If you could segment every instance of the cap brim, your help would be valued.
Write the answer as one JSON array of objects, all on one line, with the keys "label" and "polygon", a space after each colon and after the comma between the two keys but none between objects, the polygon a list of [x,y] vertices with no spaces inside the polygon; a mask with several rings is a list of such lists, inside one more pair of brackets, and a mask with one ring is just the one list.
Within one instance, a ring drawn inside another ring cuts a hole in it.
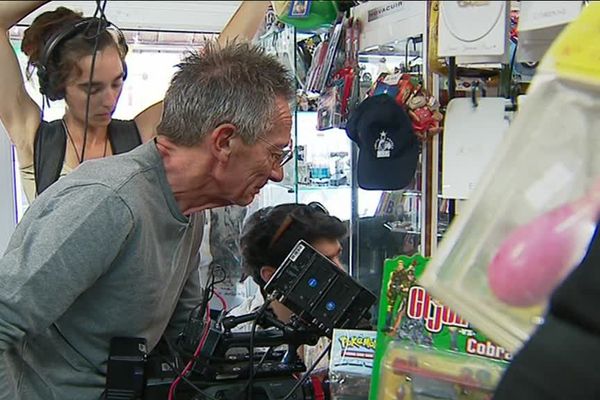
[{"label": "cap brim", "polygon": [[360,149],[357,164],[357,179],[359,187],[368,190],[399,190],[404,188],[410,184],[414,177],[418,161],[419,149],[419,144],[415,141],[414,145],[401,154],[393,158],[376,158],[371,151]]}]

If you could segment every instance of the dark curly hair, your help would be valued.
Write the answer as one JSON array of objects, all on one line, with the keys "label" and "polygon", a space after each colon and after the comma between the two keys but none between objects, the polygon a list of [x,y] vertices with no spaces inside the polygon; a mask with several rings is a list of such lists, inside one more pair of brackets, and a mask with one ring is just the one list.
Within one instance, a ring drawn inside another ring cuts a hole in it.
[{"label": "dark curly hair", "polygon": [[323,239],[342,240],[347,234],[346,224],[336,217],[328,215],[324,209],[308,204],[287,203],[271,207],[264,208],[257,211],[249,217],[242,230],[240,241],[244,272],[246,276],[251,276],[261,288],[265,284],[260,275],[260,271],[263,266],[272,266],[277,267],[281,264],[298,240],[302,239],[310,243]]},{"label": "dark curly hair", "polygon": [[[90,35],[89,32],[95,32],[97,27],[91,25],[86,31],[79,32],[63,41],[56,47],[45,65],[48,77],[48,86],[51,92],[49,98],[56,100],[64,97],[64,90],[69,76],[74,69],[78,75],[82,73],[77,64],[83,57],[92,55],[96,38],[94,35]],[[42,62],[43,52],[48,40],[60,31],[85,20],[82,14],[65,7],[58,7],[56,10],[45,12],[36,17],[30,27],[25,30],[20,49],[28,56],[27,79],[31,78],[34,68],[39,66]],[[96,50],[100,51],[110,46],[115,46],[119,52],[120,57],[123,62],[128,50],[126,43],[120,43],[109,30],[103,30],[98,36],[98,46]]]}]

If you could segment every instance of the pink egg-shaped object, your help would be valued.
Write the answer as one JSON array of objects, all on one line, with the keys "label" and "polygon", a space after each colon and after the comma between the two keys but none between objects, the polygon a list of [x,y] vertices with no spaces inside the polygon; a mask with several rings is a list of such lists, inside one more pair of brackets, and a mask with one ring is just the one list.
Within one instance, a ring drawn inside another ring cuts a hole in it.
[{"label": "pink egg-shaped object", "polygon": [[510,233],[500,245],[489,266],[488,273],[488,283],[495,296],[506,304],[518,307],[526,307],[538,304],[547,299],[556,287],[574,266],[578,264],[584,255],[596,225],[596,208],[590,200],[584,199],[572,203],[566,204],[541,215]]}]

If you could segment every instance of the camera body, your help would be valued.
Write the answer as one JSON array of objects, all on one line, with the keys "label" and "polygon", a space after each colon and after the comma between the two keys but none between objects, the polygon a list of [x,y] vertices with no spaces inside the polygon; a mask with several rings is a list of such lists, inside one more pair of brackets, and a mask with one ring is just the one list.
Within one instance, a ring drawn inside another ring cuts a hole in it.
[{"label": "camera body", "polygon": [[139,400],[143,399],[143,394],[146,383],[146,375],[145,371],[147,358],[146,340],[142,338],[126,337],[115,337],[111,339],[109,359],[107,365],[106,392],[105,400],[120,400],[124,399]]},{"label": "camera body", "polygon": [[[252,394],[254,400],[276,400],[284,397],[293,390],[290,398],[298,400],[327,398],[324,393],[328,393],[326,380],[311,376],[305,384],[297,387],[295,374],[306,371],[306,366],[297,355],[298,346],[305,344],[314,345],[322,335],[331,337],[334,328],[355,328],[366,315],[376,299],[374,295],[305,241],[299,240],[264,288],[269,302],[276,299],[295,313],[296,317],[288,324],[279,321],[265,303],[259,311],[239,316],[225,316],[213,321],[204,316],[205,307],[199,307],[196,315],[192,315],[178,342],[178,354],[153,352],[146,366],[145,385],[143,400],[162,400],[166,398],[170,386],[187,360],[193,359],[194,365],[186,380],[192,383],[182,382],[177,389],[177,398],[187,400],[211,398],[222,400],[238,400],[251,380]],[[253,320],[264,329],[253,332],[231,332],[235,326]],[[122,397],[134,399],[139,397]]]}]

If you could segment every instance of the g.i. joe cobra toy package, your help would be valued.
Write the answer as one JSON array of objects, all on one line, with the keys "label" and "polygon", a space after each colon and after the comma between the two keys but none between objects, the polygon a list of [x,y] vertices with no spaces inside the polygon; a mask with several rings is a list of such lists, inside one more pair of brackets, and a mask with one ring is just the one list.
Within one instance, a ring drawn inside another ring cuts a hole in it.
[{"label": "g.i. joe cobra toy package", "polygon": [[393,341],[388,345],[381,367],[381,376],[378,393],[378,400],[411,400],[434,399],[471,400],[490,400],[504,370],[504,365],[497,361],[453,351],[441,351],[422,346],[405,343],[398,341]]},{"label": "g.i. joe cobra toy package", "polygon": [[[421,362],[408,374],[432,375],[427,379],[435,381],[438,374],[432,361],[438,355],[449,363],[466,360],[474,357],[484,359],[480,362],[475,360],[479,369],[484,370],[490,365],[501,370],[512,357],[503,347],[499,346],[477,331],[460,316],[429,295],[422,286],[417,284],[417,278],[424,272],[428,259],[417,254],[411,257],[403,256],[387,260],[384,264],[383,279],[379,305],[375,362],[369,398],[373,400],[381,400],[381,383],[385,375],[398,373],[401,363],[390,359],[391,348],[404,348],[401,346],[412,346],[404,353],[426,354],[426,362]],[[469,382],[469,393],[473,393],[473,382]],[[452,385],[460,389],[461,383],[453,381]],[[495,384],[497,380],[492,380],[485,387]],[[445,376],[440,375],[439,380],[444,381]],[[407,393],[406,399],[414,398]],[[388,379],[388,384],[397,380]],[[403,391],[411,389],[409,384]],[[423,353],[425,349],[429,349],[428,353]],[[391,388],[384,389],[389,393]],[[452,400],[457,397],[447,397]],[[455,373],[460,376],[460,371]]]}]

